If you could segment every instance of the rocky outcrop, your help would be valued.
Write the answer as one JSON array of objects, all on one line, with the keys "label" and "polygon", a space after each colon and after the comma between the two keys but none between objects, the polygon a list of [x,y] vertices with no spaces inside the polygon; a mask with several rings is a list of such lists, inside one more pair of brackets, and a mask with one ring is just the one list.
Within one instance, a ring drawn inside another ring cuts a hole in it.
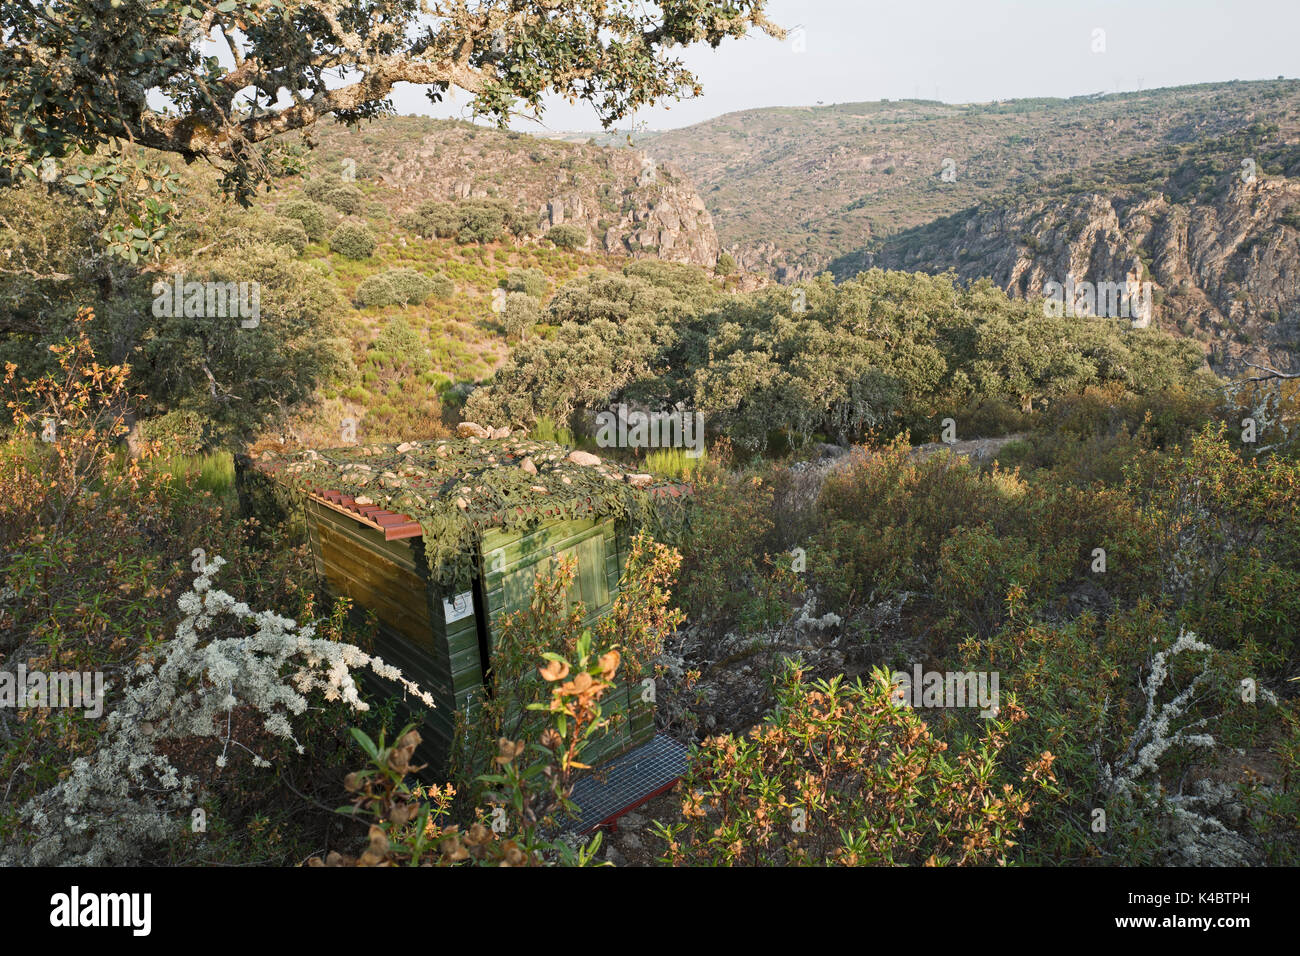
[{"label": "rocky outcrop", "polygon": [[[1242,134],[1276,125],[1282,139],[1296,136],[1300,80],[1215,83],[1096,96],[961,104],[907,100],[771,107],[731,113],[690,126],[638,136],[638,143],[681,165],[707,202],[725,246],[743,268],[787,282],[813,277],[838,258],[1013,191],[1034,190],[1051,177],[1183,148],[1189,144]],[[1264,164],[1264,153],[1250,153],[1235,143],[1220,153],[1220,174],[1230,175],[1243,158],[1253,155]]]},{"label": "rocky outcrop", "polygon": [[936,273],[953,269],[963,281],[988,277],[1008,292],[1028,298],[1041,298],[1048,283],[1151,283],[1152,325],[1198,339],[1215,369],[1237,372],[1247,360],[1289,370],[1300,364],[1300,180],[1281,176],[1247,182],[1237,178],[1214,196],[1180,197],[1164,192],[1137,194],[1121,189],[984,204],[940,222],[897,236],[877,251],[837,262],[836,273],[846,277],[865,265]]},{"label": "rocky outcrop", "polygon": [[613,254],[655,258],[713,268],[721,251],[712,218],[692,183],[678,167],[642,150],[605,147],[538,138],[517,132],[488,129],[458,122],[394,116],[376,123],[394,129],[374,139],[402,144],[399,151],[377,143],[367,148],[376,154],[367,162],[383,182],[402,191],[402,213],[428,198],[444,200],[499,197],[536,214],[539,233],[559,225],[575,225],[588,232],[587,248]]},{"label": "rocky outcrop", "polygon": [[[603,244],[607,252],[635,255],[652,255],[663,260],[712,267],[716,264],[720,250],[712,219],[702,199],[681,170],[669,163],[658,163],[647,153],[619,150],[611,158],[610,167],[618,182],[625,184],[617,218],[604,229]],[[601,222],[597,219],[595,229],[600,230]]]}]

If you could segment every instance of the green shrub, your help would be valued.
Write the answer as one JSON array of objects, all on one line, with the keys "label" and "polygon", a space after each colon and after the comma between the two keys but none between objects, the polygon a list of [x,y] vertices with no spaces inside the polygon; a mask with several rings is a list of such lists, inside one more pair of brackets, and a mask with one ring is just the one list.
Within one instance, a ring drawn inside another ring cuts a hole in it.
[{"label": "green shrub", "polygon": [[426,238],[450,238],[455,236],[460,228],[460,219],[455,206],[450,203],[430,200],[421,204],[411,215],[415,232]]},{"label": "green shrub", "polygon": [[1003,396],[980,396],[954,415],[958,435],[963,438],[999,437],[1024,429],[1031,418]]},{"label": "green shrub", "polygon": [[733,256],[725,252],[719,256],[715,266],[715,273],[720,276],[727,276],[733,274],[736,270],[737,264]]},{"label": "green shrub", "polygon": [[730,630],[750,631],[770,625],[786,618],[790,593],[800,586],[790,568],[788,557],[781,564],[771,556],[775,549],[774,518],[776,514],[774,486],[757,473],[731,472],[714,459],[700,458],[691,473],[694,490],[689,527],[670,536],[684,556],[678,594],[679,605],[709,642],[721,641]]},{"label": "green shrub", "polygon": [[402,316],[398,315],[389,320],[376,339],[372,346],[374,350],[391,356],[394,363],[404,366],[408,366],[418,372],[427,368],[430,363],[429,353],[420,334]]},{"label": "green shrub", "polygon": [[456,241],[462,244],[495,242],[500,239],[506,227],[506,208],[504,203],[480,199],[462,202],[456,208],[460,223],[456,235]]},{"label": "green shrub", "polygon": [[358,286],[354,294],[354,300],[359,307],[382,307],[396,303],[395,292],[389,279],[389,273],[378,273],[364,279]]},{"label": "green shrub", "polygon": [[193,410],[175,410],[140,422],[140,435],[145,441],[157,441],[165,455],[195,456],[207,451],[215,445],[216,438],[210,421],[200,412]]},{"label": "green shrub", "polygon": [[389,281],[394,293],[397,304],[418,305],[426,301],[434,290],[433,279],[411,268],[400,268],[388,272]]},{"label": "green shrub", "polygon": [[309,240],[306,230],[300,220],[291,218],[277,220],[269,235],[269,239],[272,244],[285,245],[293,249],[295,255],[302,255]]},{"label": "green shrub", "polygon": [[909,462],[907,444],[900,442],[880,452],[855,458],[851,464],[827,477],[820,499],[825,524],[808,549],[808,565],[832,608],[844,613],[901,591],[921,588],[923,581],[933,580],[943,542],[959,526],[993,519],[1001,510],[999,497],[982,481],[978,472],[964,463],[950,463],[945,453],[917,463]]},{"label": "green shrub", "polygon": [[335,187],[341,184],[341,180],[336,175],[328,174],[309,181],[303,185],[302,192],[309,200],[319,203],[323,202],[326,194]]},{"label": "green shrub", "polygon": [[530,296],[540,301],[544,299],[549,289],[549,283],[544,272],[532,267],[523,269],[512,269],[508,274],[506,282],[506,290],[513,292],[520,292]]},{"label": "green shrub", "polygon": [[655,827],[668,842],[665,865],[817,866],[822,865],[957,865],[1006,864],[1035,797],[1044,789],[1050,753],[1029,760],[1022,771],[1002,756],[1012,725],[1026,716],[1014,704],[953,752],[913,710],[894,704],[888,673],[877,670],[868,682],[807,681],[802,664],[788,661],[779,681],[777,706],[767,723],[746,735],[709,738],[699,749],[681,785],[683,823]]},{"label": "green shrub", "polygon": [[345,222],[336,228],[330,237],[330,250],[349,259],[360,260],[368,258],[373,254],[378,242],[371,232],[363,226]]},{"label": "green shrub", "polygon": [[587,244],[588,238],[586,230],[577,226],[569,224],[562,224],[551,228],[544,237],[559,248],[569,250],[579,249]]},{"label": "green shrub", "polygon": [[357,187],[350,183],[341,183],[327,190],[321,198],[324,203],[333,207],[346,215],[355,215],[361,212],[366,202],[364,193]]},{"label": "green shrub", "polygon": [[433,294],[440,298],[448,298],[454,291],[454,285],[443,275],[429,276],[410,268],[399,268],[389,270],[369,276],[359,284],[354,295],[354,300],[359,307],[381,307],[391,305],[421,305]]},{"label": "green shrub", "polygon": [[509,292],[506,297],[505,306],[501,317],[507,334],[521,337],[537,323],[539,315],[537,300],[521,292]]},{"label": "green shrub", "polygon": [[421,305],[435,290],[435,280],[411,268],[390,269],[369,277],[358,286],[356,298],[359,305]]},{"label": "green shrub", "polygon": [[461,244],[497,242],[507,231],[517,236],[526,233],[530,225],[529,216],[502,199],[476,197],[455,203],[433,200],[424,201],[416,210],[401,216],[400,224],[423,237],[454,238]]},{"label": "green shrub", "polygon": [[298,220],[303,226],[307,236],[312,241],[319,241],[325,238],[328,228],[328,217],[325,209],[317,203],[306,199],[290,201],[278,207],[277,211],[282,217]]},{"label": "green shrub", "polygon": [[430,278],[432,286],[432,295],[439,299],[450,299],[455,293],[455,285],[453,281],[445,275],[437,274]]}]

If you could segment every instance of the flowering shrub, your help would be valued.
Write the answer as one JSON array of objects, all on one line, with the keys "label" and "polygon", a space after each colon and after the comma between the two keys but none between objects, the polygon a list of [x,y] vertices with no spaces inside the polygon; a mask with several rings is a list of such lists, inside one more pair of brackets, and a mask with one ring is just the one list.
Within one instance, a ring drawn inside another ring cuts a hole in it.
[{"label": "flowering shrub", "polygon": [[[302,621],[316,617],[309,550],[290,531],[232,517],[235,498],[226,485],[210,485],[154,456],[155,436],[144,430],[136,459],[118,445],[132,406],[124,383],[126,367],[110,368],[97,361],[88,339],[94,334],[90,312],[83,312],[73,339],[55,347],[56,370],[25,381],[11,370],[10,393],[15,424],[0,449],[0,659],[6,672],[24,664],[30,672],[103,672],[110,687],[109,707],[118,700],[123,676],[166,644],[177,622],[175,599],[188,587],[195,548],[229,557],[226,589],[248,603],[285,609]],[[337,726],[313,711],[301,721],[296,735],[308,753],[286,753],[274,780],[252,766],[244,752],[206,780],[207,833],[141,848],[148,862],[282,863],[295,861],[327,835],[327,817],[302,798],[337,786],[330,778],[341,755]],[[64,708],[0,708],[0,778],[5,781],[6,800],[0,804],[0,846],[20,847],[28,825],[20,810],[65,778],[77,759],[94,760],[107,719]],[[169,739],[160,746],[183,775],[212,766],[221,746],[212,738]],[[276,750],[272,736],[243,708],[232,715],[233,733]],[[337,605],[317,624],[319,637],[356,642]],[[49,440],[41,440],[46,420],[56,423]],[[367,725],[381,718],[382,707],[363,718]]]},{"label": "flowering shrub", "polygon": [[[42,452],[29,456],[11,455],[8,463],[18,471],[13,480],[41,503],[41,523],[51,530],[60,529],[73,506],[83,504],[94,483],[113,460],[116,443],[128,433],[127,412],[132,397],[127,386],[129,366],[103,366],[97,360],[87,331],[95,316],[91,309],[81,308],[76,315],[75,338],[50,347],[59,368],[29,381],[20,381],[16,364],[7,362],[3,383],[13,396],[7,403],[14,424],[13,440],[40,439]],[[0,515],[8,519],[23,502],[7,500],[0,504]],[[125,476],[133,483],[141,476],[133,462],[128,464]]]},{"label": "flowering shrub", "polygon": [[[1006,751],[1014,760],[1048,749],[1055,753],[1058,784],[1043,796],[1040,812],[1029,822],[1017,857],[1038,866],[1100,861],[1125,865],[1219,865],[1257,861],[1267,841],[1249,838],[1256,826],[1286,832],[1296,821],[1286,773],[1279,771],[1275,784],[1257,780],[1257,796],[1281,810],[1273,820],[1247,815],[1245,791],[1215,768],[1250,749],[1261,759],[1278,716],[1287,719],[1287,710],[1267,686],[1267,673],[1254,649],[1223,649],[1171,624],[1160,607],[1148,600],[1100,621],[1088,614],[1064,625],[1016,621],[988,640],[964,644],[965,666],[999,669],[1004,685],[1021,689],[1021,702],[1035,717],[1014,727]],[[1258,702],[1243,702],[1240,678],[1249,674],[1260,683]]]},{"label": "flowering shrub", "polygon": [[[314,625],[301,626],[270,611],[255,612],[223,591],[212,589],[212,576],[226,563],[218,556],[208,562],[178,603],[183,615],[172,640],[160,649],[157,663],[142,660],[128,677],[121,701],[108,718],[99,746],[91,757],[74,760],[67,777],[27,803],[20,813],[28,828],[25,846],[8,849],[6,863],[106,865],[139,861],[149,845],[175,835],[202,794],[202,781],[180,773],[163,751],[164,742],[195,737],[215,738],[223,745],[215,766],[224,767],[231,748],[249,749],[231,734],[232,717],[240,708],[251,708],[262,716],[264,731],[302,747],[295,738],[290,717],[306,712],[310,696],[364,712],[369,706],[360,698],[352,674],[363,667],[400,684],[432,708],[434,700],[384,662],[351,645],[316,638]],[[232,625],[228,637],[213,633],[228,619]],[[265,756],[253,752],[254,765],[270,766]]]},{"label": "flowering shrub", "polygon": [[[1173,838],[1164,840],[1177,862],[1187,865],[1249,864],[1251,851],[1246,841],[1208,811],[1207,802],[1216,796],[1221,803],[1232,799],[1231,787],[1224,793],[1167,793],[1161,779],[1162,761],[1175,755],[1179,749],[1216,747],[1216,739],[1204,731],[1211,718],[1191,719],[1188,713],[1210,679],[1215,649],[1198,639],[1195,633],[1182,631],[1171,645],[1154,654],[1147,680],[1142,687],[1145,707],[1126,747],[1113,764],[1102,762],[1101,791],[1132,818],[1148,813],[1169,815],[1166,824]],[[1163,703],[1159,699],[1170,677],[1173,659],[1184,653],[1202,654],[1201,665],[1184,688]]]},{"label": "flowering shrub", "polygon": [[1035,792],[1053,780],[1050,752],[1030,762],[1016,783],[1007,781],[997,765],[1010,727],[1027,716],[1009,700],[974,745],[952,756],[919,716],[891,700],[892,685],[884,671],[874,673],[870,682],[804,681],[801,665],[790,663],[778,689],[778,705],[769,721],[744,735],[709,738],[700,746],[681,785],[683,822],[657,828],[669,845],[662,862],[672,865],[869,865],[1006,863]]},{"label": "flowering shrub", "polygon": [[498,738],[492,772],[481,775],[481,782],[495,788],[493,805],[479,805],[469,826],[453,823],[455,786],[410,786],[404,781],[420,738],[415,729],[405,729],[391,748],[354,729],[354,736],[370,759],[370,767],[348,775],[344,787],[355,796],[349,814],[370,819],[367,848],[355,857],[337,852],[308,861],[313,866],[468,865],[535,866],[549,862],[585,867],[600,847],[600,834],[582,846],[543,836],[543,829],[553,829],[561,814],[576,810],[570,798],[574,771],[587,767],[579,759],[584,744],[603,727],[601,698],[611,689],[622,659],[616,649],[596,656],[592,649],[592,635],[586,631],[576,641],[572,660],[553,651],[542,654],[546,664],[536,670],[547,686],[547,700],[529,705],[528,709],[546,715],[545,728],[530,742]]}]

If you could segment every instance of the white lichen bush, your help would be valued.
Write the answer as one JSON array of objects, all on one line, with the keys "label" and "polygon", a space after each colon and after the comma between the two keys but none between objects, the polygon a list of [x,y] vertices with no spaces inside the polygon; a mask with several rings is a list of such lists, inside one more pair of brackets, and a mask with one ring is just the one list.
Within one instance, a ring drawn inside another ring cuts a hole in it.
[{"label": "white lichen bush", "polygon": [[[1177,641],[1154,656],[1149,677],[1143,686],[1145,711],[1124,753],[1113,763],[1101,762],[1102,794],[1160,821],[1165,830],[1172,863],[1179,865],[1244,865],[1251,862],[1252,849],[1248,841],[1225,824],[1221,818],[1241,815],[1238,793],[1231,787],[1202,780],[1191,792],[1168,792],[1161,780],[1161,760],[1174,748],[1216,748],[1216,738],[1204,731],[1207,719],[1184,720],[1200,691],[1210,679],[1214,650],[1192,631],[1180,631]],[[1172,659],[1184,653],[1204,653],[1201,668],[1185,688],[1168,701],[1160,702],[1159,697],[1168,679]]]},{"label": "white lichen bush", "polygon": [[842,625],[842,619],[839,615],[829,612],[819,617],[815,616],[818,600],[813,596],[808,598],[793,621],[793,626],[800,630],[821,632]]},{"label": "white lichen bush", "polygon": [[[212,589],[212,577],[226,562],[214,556],[178,602],[183,615],[172,640],[161,647],[159,663],[140,662],[128,676],[122,696],[108,715],[98,748],[92,756],[74,761],[65,779],[28,802],[20,811],[27,830],[23,845],[2,850],[0,862],[9,865],[117,865],[140,861],[150,848],[177,835],[204,794],[202,781],[181,774],[159,750],[161,742],[186,738],[217,738],[223,746],[215,766],[224,767],[231,747],[247,750],[259,768],[270,762],[230,735],[235,709],[250,708],[262,716],[265,730],[302,748],[294,737],[292,720],[310,707],[309,695],[362,712],[369,706],[360,698],[353,674],[364,668],[399,684],[431,708],[435,701],[393,667],[349,644],[316,638],[314,628],[268,611],[255,612],[223,591]],[[234,637],[213,633],[222,624]]]}]

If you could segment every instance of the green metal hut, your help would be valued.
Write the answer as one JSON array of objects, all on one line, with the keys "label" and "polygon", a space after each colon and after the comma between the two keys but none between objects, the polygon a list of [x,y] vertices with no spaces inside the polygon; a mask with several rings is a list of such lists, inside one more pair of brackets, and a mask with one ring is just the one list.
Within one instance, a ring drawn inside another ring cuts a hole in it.
[{"label": "green metal hut", "polygon": [[[472,707],[493,657],[505,616],[529,604],[536,576],[552,558],[576,558],[577,576],[569,600],[581,600],[590,621],[607,612],[616,596],[629,549],[632,529],[648,515],[655,488],[649,475],[628,474],[615,463],[553,444],[481,429],[468,437],[262,456],[252,467],[302,506],[319,581],[327,597],[345,596],[375,616],[378,628],[374,652],[435,697],[434,709],[408,699],[404,705],[425,741],[418,756],[435,773],[446,766],[458,711]],[[628,674],[603,704],[611,726],[585,746],[582,759],[593,766],[646,742],[654,735],[653,712]]]}]

